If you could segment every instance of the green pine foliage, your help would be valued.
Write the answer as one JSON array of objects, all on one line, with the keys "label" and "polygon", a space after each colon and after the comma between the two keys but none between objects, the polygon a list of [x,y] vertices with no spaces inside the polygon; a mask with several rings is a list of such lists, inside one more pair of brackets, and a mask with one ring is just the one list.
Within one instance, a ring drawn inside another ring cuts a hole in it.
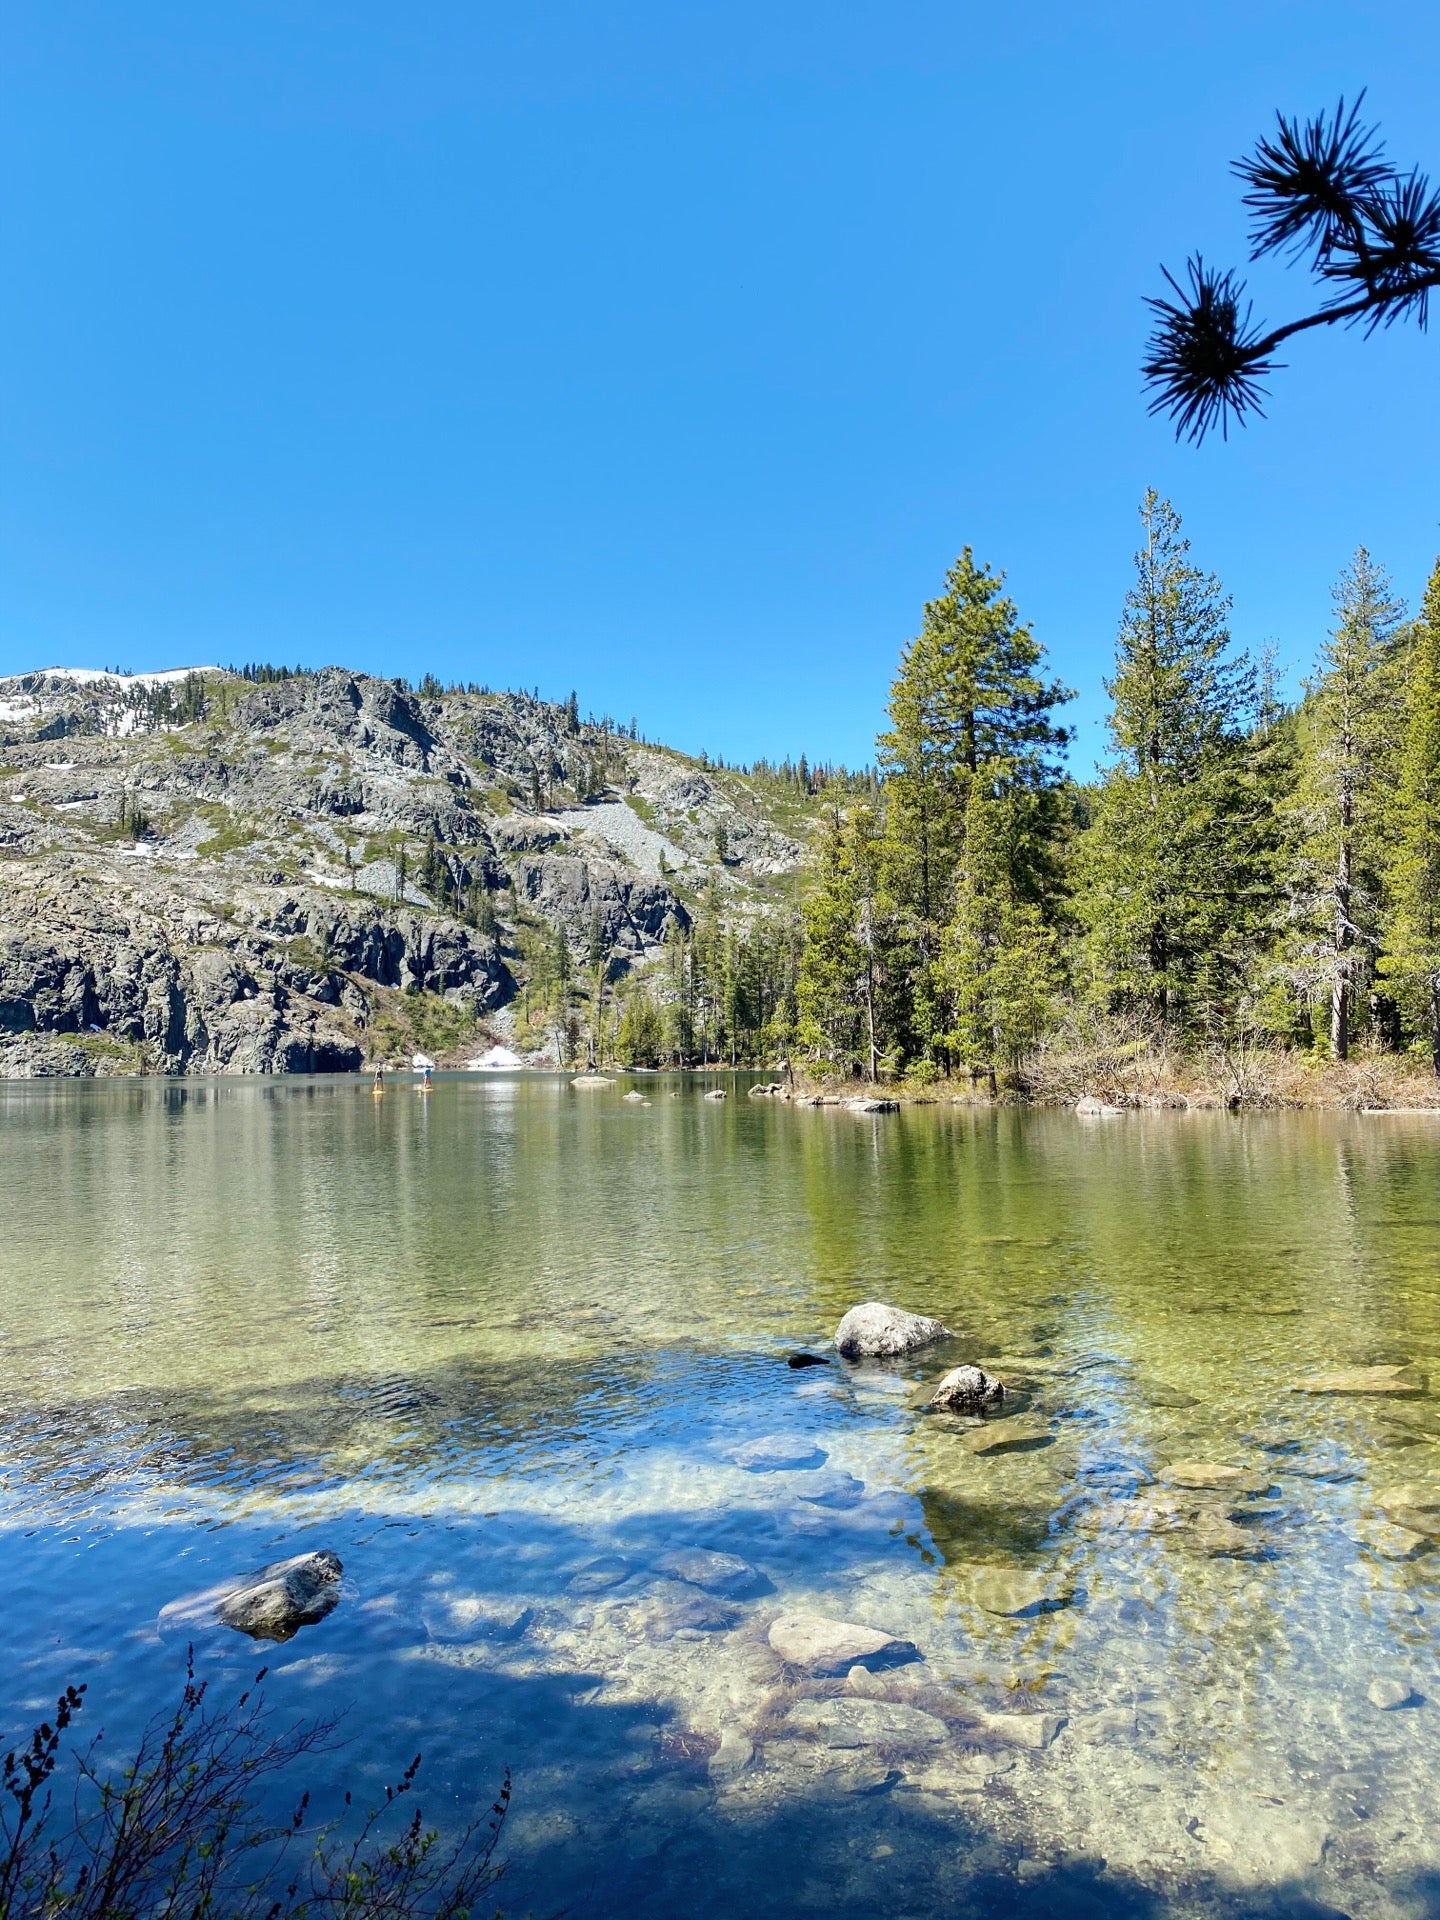
[{"label": "green pine foliage", "polygon": [[1125,601],[1112,680],[1110,730],[1114,758],[1100,781],[1090,824],[1077,850],[1075,908],[1085,934],[1087,988],[1105,1004],[1145,1014],[1177,1036],[1219,1038],[1237,1022],[1274,913],[1272,877],[1275,834],[1263,764],[1256,757],[1257,683],[1250,661],[1231,644],[1228,600],[1216,578],[1193,566],[1175,509],[1150,489],[1141,508],[1143,542],[1135,557],[1136,577]]},{"label": "green pine foliage", "polygon": [[1364,1015],[1385,935],[1388,796],[1393,785],[1397,744],[1403,733],[1402,609],[1384,572],[1362,546],[1334,588],[1335,625],[1321,647],[1300,718],[1302,756],[1293,807],[1295,847],[1289,882],[1293,935],[1290,945],[1290,967],[1320,1049],[1341,1060],[1347,1057],[1357,1020]]},{"label": "green pine foliage", "polygon": [[1440,1075],[1440,562],[1437,558],[1409,648],[1407,697],[1408,721],[1396,788],[1393,852],[1387,877],[1393,916],[1387,950],[1379,967]]}]

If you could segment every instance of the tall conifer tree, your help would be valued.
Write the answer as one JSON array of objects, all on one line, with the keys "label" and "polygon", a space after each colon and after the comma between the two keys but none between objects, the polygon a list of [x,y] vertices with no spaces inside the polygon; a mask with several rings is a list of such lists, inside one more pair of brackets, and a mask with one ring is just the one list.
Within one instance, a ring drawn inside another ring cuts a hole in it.
[{"label": "tall conifer tree", "polygon": [[1389,876],[1393,918],[1382,972],[1395,986],[1415,1026],[1427,1037],[1435,1070],[1440,1075],[1440,562],[1437,558],[1411,642],[1408,681],[1408,723],[1397,788],[1394,853]]},{"label": "tall conifer tree", "polygon": [[1296,799],[1301,839],[1294,878],[1294,912],[1300,931],[1298,973],[1326,1008],[1330,1052],[1339,1060],[1348,1056],[1357,1006],[1371,975],[1381,935],[1381,891],[1385,852],[1386,786],[1403,726],[1396,640],[1403,609],[1384,572],[1361,547],[1334,589],[1335,625],[1320,651],[1302,718],[1303,765]]},{"label": "tall conifer tree", "polygon": [[1177,512],[1151,488],[1141,506],[1143,539],[1118,638],[1109,727],[1115,760],[1101,782],[1091,824],[1081,843],[1078,911],[1088,930],[1090,959],[1097,987],[1109,999],[1148,1009],[1173,1028],[1216,1032],[1233,1016],[1268,912],[1266,811],[1247,759],[1256,679],[1247,657],[1233,650],[1228,625],[1230,603],[1217,579],[1192,565]]},{"label": "tall conifer tree", "polygon": [[952,916],[969,796],[975,782],[1014,801],[1008,846],[1014,884],[1026,898],[1039,898],[1047,890],[1047,802],[1058,780],[1067,733],[1053,721],[1055,709],[1071,696],[1059,682],[1044,676],[1044,650],[1003,590],[1004,575],[977,564],[968,546],[947,574],[945,593],[925,606],[920,632],[903,652],[889,703],[890,726],[878,739],[878,758],[885,775],[885,826],[880,858],[882,889],[896,905],[903,932],[909,1005],[896,1038],[902,1051],[945,1059],[948,1019],[944,983],[938,972],[944,928]]}]

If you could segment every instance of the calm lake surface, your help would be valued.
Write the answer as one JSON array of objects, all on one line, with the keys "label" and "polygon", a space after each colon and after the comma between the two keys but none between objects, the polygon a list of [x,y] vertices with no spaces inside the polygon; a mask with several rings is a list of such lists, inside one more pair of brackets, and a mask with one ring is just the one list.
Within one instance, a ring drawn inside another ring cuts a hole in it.
[{"label": "calm lake surface", "polygon": [[[924,1108],[876,1118],[732,1097],[706,1102],[698,1079],[645,1079],[646,1105],[550,1079],[465,1078],[372,1094],[356,1080],[0,1086],[0,1547],[0,1738],[7,1743],[72,1679],[90,1682],[85,1717],[115,1745],[179,1688],[188,1636],[159,1622],[166,1603],[279,1556],[326,1545],[346,1566],[337,1610],[277,1648],[214,1626],[195,1636],[198,1666],[224,1688],[270,1660],[269,1693],[285,1714],[345,1712],[346,1748],[305,1765],[313,1787],[376,1786],[423,1748],[426,1810],[449,1821],[513,1773],[506,1911],[607,1916],[985,1913],[1420,1915],[1440,1912],[1440,1542],[1394,1523],[1397,1485],[1440,1486],[1440,1119],[1394,1116],[1073,1115]],[[957,1338],[902,1363],[789,1369],[787,1354],[826,1343],[847,1306],[874,1297],[942,1316]],[[775,1616],[809,1609],[914,1641],[920,1661],[825,1679],[782,1666],[766,1641]],[[996,1363],[1024,1425],[996,1452],[983,1425],[922,1412],[926,1386],[963,1358]],[[1409,1395],[1304,1395],[1291,1388],[1317,1371],[1385,1365],[1408,1367]],[[1247,1469],[1230,1490],[1175,1486],[1175,1465]],[[740,1557],[754,1573],[696,1584],[694,1548]],[[731,1457],[759,1438],[797,1465],[756,1472]],[[1381,1710],[1374,1683],[1410,1689],[1409,1704]]]}]

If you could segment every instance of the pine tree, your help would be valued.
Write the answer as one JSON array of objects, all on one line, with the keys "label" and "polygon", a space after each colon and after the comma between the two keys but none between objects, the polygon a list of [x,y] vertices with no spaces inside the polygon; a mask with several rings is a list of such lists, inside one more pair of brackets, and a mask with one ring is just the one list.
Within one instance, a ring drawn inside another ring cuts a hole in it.
[{"label": "pine tree", "polygon": [[1358,1004],[1371,973],[1380,938],[1381,886],[1384,857],[1385,778],[1402,725],[1395,640],[1403,609],[1386,576],[1362,546],[1334,589],[1336,624],[1320,651],[1301,721],[1303,761],[1296,802],[1300,846],[1294,881],[1293,913],[1299,930],[1296,975],[1328,1005],[1329,1046],[1334,1059],[1347,1058]]},{"label": "pine tree", "polygon": [[862,1071],[869,1080],[878,1077],[882,1048],[880,1005],[881,952],[876,823],[869,808],[858,808],[847,818],[836,812],[827,824],[820,860],[820,880],[805,902],[803,913],[805,939],[796,986],[797,1039],[802,1047],[827,1066],[842,1072]]},{"label": "pine tree", "polygon": [[1000,1073],[1012,1073],[1051,1025],[1064,975],[1057,936],[1037,906],[1021,897],[1013,879],[1009,808],[978,780],[972,783],[957,878],[955,915],[946,931],[939,972],[946,990],[951,1017],[945,1045],[953,1057],[972,1072],[985,1072],[994,1088]]},{"label": "pine tree", "polygon": [[889,702],[890,725],[877,744],[885,782],[885,834],[881,862],[885,892],[903,911],[910,990],[909,1031],[899,1042],[905,1051],[944,1057],[944,987],[936,977],[943,929],[953,911],[955,880],[971,786],[978,780],[1015,801],[1009,847],[1015,884],[1022,894],[1038,900],[1048,888],[1046,852],[1053,796],[1067,735],[1052,719],[1055,708],[1071,696],[1060,683],[1043,677],[1043,649],[1003,591],[1004,576],[976,563],[968,547],[947,574],[945,593],[925,606],[920,632],[904,651]]},{"label": "pine tree", "polygon": [[1396,791],[1394,851],[1388,878],[1393,918],[1381,973],[1394,985],[1416,1029],[1427,1036],[1435,1072],[1440,1076],[1440,562],[1437,558],[1411,641],[1408,680],[1408,724]]},{"label": "pine tree", "polygon": [[1078,851],[1077,911],[1087,930],[1090,967],[1098,992],[1111,1001],[1149,1010],[1173,1028],[1217,1032],[1233,1017],[1271,918],[1273,840],[1264,791],[1250,759],[1248,732],[1256,692],[1248,658],[1231,650],[1228,600],[1217,580],[1191,565],[1178,514],[1151,489],[1140,507],[1144,535],[1118,638],[1109,729],[1115,760],[1101,781],[1091,822]]}]

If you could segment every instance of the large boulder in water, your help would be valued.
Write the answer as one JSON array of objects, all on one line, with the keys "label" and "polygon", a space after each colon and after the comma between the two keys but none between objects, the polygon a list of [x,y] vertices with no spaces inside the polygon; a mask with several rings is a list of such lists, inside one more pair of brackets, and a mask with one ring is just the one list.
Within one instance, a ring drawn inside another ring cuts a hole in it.
[{"label": "large boulder in water", "polygon": [[189,1632],[218,1624],[277,1642],[291,1638],[300,1627],[322,1619],[337,1604],[342,1565],[335,1553],[323,1549],[271,1563],[251,1573],[229,1577],[208,1588],[169,1602],[159,1613],[161,1631]]},{"label": "large boulder in water", "polygon": [[973,1365],[961,1365],[948,1372],[938,1384],[928,1404],[933,1409],[952,1412],[973,1413],[999,1404],[1005,1398],[1002,1381]]},{"label": "large boulder in water", "polygon": [[851,1308],[843,1317],[833,1338],[836,1350],[846,1357],[896,1357],[918,1349],[950,1336],[950,1330],[938,1319],[912,1313],[886,1303],[870,1302]]},{"label": "large boulder in water", "polygon": [[342,1563],[331,1550],[319,1550],[267,1565],[220,1598],[214,1611],[220,1623],[261,1639],[281,1641],[291,1638],[300,1627],[323,1618],[338,1603]]}]

